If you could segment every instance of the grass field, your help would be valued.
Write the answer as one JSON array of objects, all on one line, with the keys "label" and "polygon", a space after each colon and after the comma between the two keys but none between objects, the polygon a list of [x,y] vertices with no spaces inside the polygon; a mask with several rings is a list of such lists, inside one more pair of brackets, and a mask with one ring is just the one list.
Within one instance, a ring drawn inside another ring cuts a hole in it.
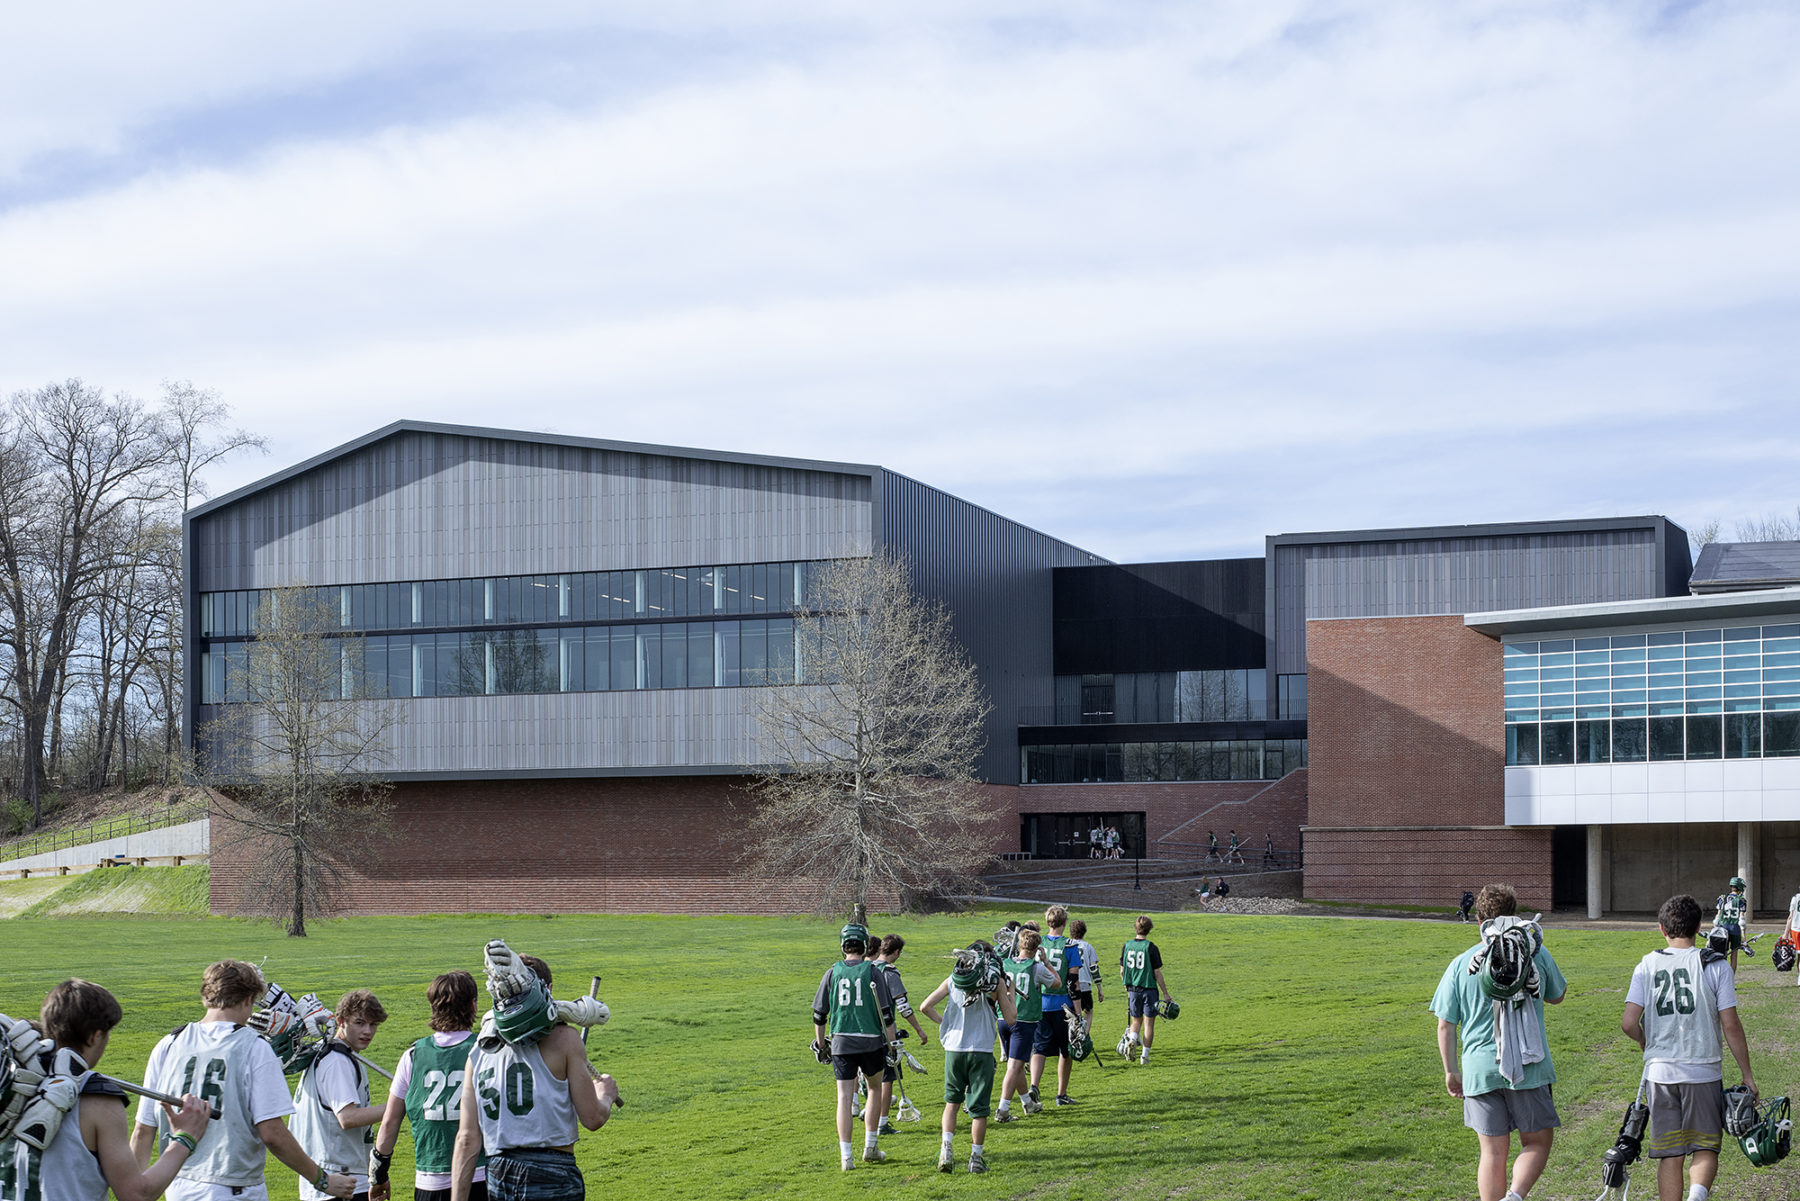
[{"label": "grass field", "polygon": [[[32,1014],[49,986],[75,973],[112,987],[127,1011],[103,1068],[135,1078],[157,1036],[198,1014],[197,981],[206,962],[229,955],[259,962],[283,986],[332,998],[353,985],[374,987],[392,1015],[370,1052],[388,1067],[425,1028],[424,988],[435,973],[459,966],[479,973],[481,943],[496,935],[552,963],[561,995],[579,994],[598,970],[614,1021],[594,1035],[593,1058],[618,1078],[628,1107],[579,1147],[592,1196],[677,1198],[974,1197],[1304,1199],[1473,1197],[1474,1137],[1460,1126],[1460,1104],[1444,1095],[1427,1002],[1446,961],[1469,944],[1472,927],[1440,922],[1179,915],[1159,919],[1155,933],[1183,1016],[1159,1025],[1154,1067],[1128,1070],[1109,1051],[1124,1023],[1121,993],[1110,990],[1095,1032],[1110,1065],[1076,1064],[1072,1090],[1081,1104],[989,1131],[987,1177],[935,1172],[941,1060],[933,1036],[928,1080],[908,1077],[926,1120],[883,1142],[891,1161],[840,1175],[831,1123],[832,1081],[807,1050],[810,995],[833,954],[836,926],[798,919],[750,918],[469,916],[321,921],[310,939],[289,940],[267,925],[212,918],[26,918],[0,923],[9,948],[0,1011]],[[1572,984],[1567,1002],[1549,1012],[1563,1129],[1536,1197],[1589,1201],[1599,1192],[1598,1165],[1638,1078],[1638,1057],[1616,1028],[1632,964],[1660,942],[1649,932],[1551,930],[1549,944]],[[1741,1007],[1765,1095],[1796,1085],[1793,977],[1774,974],[1765,953],[1740,971]],[[973,915],[876,920],[875,929],[908,937],[902,969],[913,997],[922,998],[946,971],[945,950],[991,932],[1005,914],[990,908]],[[1800,1193],[1795,1166],[1757,1170],[1729,1146],[1720,1179],[1720,1198],[1788,1198]],[[1093,914],[1089,938],[1109,957],[1130,932],[1123,914]],[[294,1197],[292,1175],[272,1164],[272,1196]],[[1640,1165],[1632,1192],[1653,1197],[1654,1173]],[[410,1142],[403,1137],[396,1172],[410,1171]],[[957,1151],[967,1159],[966,1118]]]}]

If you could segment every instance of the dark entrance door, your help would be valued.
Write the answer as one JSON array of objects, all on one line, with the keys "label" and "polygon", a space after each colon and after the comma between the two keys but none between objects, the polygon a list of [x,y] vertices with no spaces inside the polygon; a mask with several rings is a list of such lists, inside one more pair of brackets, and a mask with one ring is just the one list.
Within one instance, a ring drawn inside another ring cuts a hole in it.
[{"label": "dark entrance door", "polygon": [[1122,859],[1144,858],[1145,836],[1145,813],[1141,812],[1022,814],[1020,849],[1039,858],[1087,859],[1092,857],[1092,831],[1097,827],[1118,829]]},{"label": "dark entrance door", "polygon": [[1552,853],[1552,903],[1555,908],[1585,908],[1587,901],[1587,831],[1586,826],[1554,826]]}]

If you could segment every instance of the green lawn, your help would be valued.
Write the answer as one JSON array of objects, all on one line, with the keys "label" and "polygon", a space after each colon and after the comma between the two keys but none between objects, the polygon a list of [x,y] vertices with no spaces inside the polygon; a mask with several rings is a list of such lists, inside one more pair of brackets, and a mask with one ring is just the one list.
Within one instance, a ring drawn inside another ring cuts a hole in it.
[{"label": "green lawn", "polygon": [[[643,917],[455,917],[322,921],[308,940],[288,940],[269,926],[215,918],[24,918],[0,923],[9,947],[0,1010],[33,1013],[47,987],[74,973],[108,984],[127,1010],[104,1067],[134,1077],[158,1035],[198,1014],[197,981],[206,962],[229,955],[258,961],[283,986],[332,998],[351,986],[374,987],[392,1014],[371,1052],[390,1067],[405,1043],[425,1032],[424,988],[435,973],[459,966],[480,973],[480,944],[497,935],[553,964],[561,996],[581,993],[596,970],[615,1018],[594,1036],[594,1059],[619,1079],[628,1106],[579,1149],[593,1196],[727,1199],[830,1196],[1282,1199],[1473,1198],[1474,1137],[1460,1126],[1460,1105],[1443,1094],[1427,1002],[1445,962],[1469,943],[1471,928],[1449,923],[1182,915],[1160,918],[1155,933],[1183,1016],[1159,1027],[1154,1067],[1128,1070],[1109,1054],[1123,1024],[1122,995],[1110,992],[1096,1032],[1111,1065],[1076,1064],[1073,1091],[1081,1104],[990,1131],[988,1177],[934,1171],[941,1056],[922,1054],[932,1076],[910,1086],[927,1119],[884,1142],[891,1161],[838,1173],[829,1074],[808,1053],[810,995],[833,954],[836,925],[795,919]],[[1598,1165],[1638,1077],[1637,1054],[1616,1028],[1631,965],[1658,942],[1651,933],[1552,930],[1549,944],[1572,983],[1567,1002],[1549,1013],[1564,1128],[1536,1197],[1590,1201],[1599,1192]],[[1791,1035],[1794,977],[1773,974],[1765,952],[1741,972],[1742,1009],[1765,1094],[1793,1088],[1800,1054]],[[910,945],[900,964],[916,999],[942,978],[948,948],[992,931],[1000,918],[992,908],[973,916],[876,920],[878,933],[903,932]],[[1720,1181],[1725,1198],[1786,1198],[1798,1193],[1790,1166],[1758,1171],[1729,1147]],[[1089,938],[1110,956],[1129,933],[1124,916],[1095,913]],[[274,1164],[273,1196],[293,1197],[292,1177]],[[1653,1197],[1654,1173],[1640,1166],[1633,1191]],[[411,1171],[403,1137],[397,1171]]]}]

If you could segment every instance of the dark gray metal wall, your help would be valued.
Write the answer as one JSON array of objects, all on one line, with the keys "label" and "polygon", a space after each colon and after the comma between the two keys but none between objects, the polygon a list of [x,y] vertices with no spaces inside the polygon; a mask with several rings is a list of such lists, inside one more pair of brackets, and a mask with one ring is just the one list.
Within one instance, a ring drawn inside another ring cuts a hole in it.
[{"label": "dark gray metal wall", "polygon": [[1685,533],[1659,517],[1501,527],[1466,527],[1467,531],[1367,531],[1328,535],[1285,535],[1270,539],[1271,673],[1297,673],[1306,671],[1305,622],[1310,618],[1435,615],[1650,598],[1685,592],[1689,558]]},{"label": "dark gray metal wall", "polygon": [[1055,567],[1101,564],[1106,560],[902,475],[885,470],[880,473],[879,546],[908,560],[922,594],[941,599],[952,613],[955,630],[979,672],[991,706],[982,775],[989,781],[1015,783],[1019,780],[1018,730],[1021,712],[1054,705],[1052,572]]}]

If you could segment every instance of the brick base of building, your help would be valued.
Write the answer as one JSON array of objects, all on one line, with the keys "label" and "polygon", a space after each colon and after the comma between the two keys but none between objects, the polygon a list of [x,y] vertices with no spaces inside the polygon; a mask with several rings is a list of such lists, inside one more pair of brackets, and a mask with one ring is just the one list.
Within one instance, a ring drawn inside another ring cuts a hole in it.
[{"label": "brick base of building", "polygon": [[[1145,812],[1147,858],[1198,858],[1195,847],[1205,848],[1208,831],[1215,833],[1222,848],[1228,844],[1229,831],[1236,830],[1252,858],[1260,854],[1271,837],[1277,851],[1291,851],[1301,848],[1300,831],[1307,813],[1306,769],[1300,769],[1277,781],[1165,782],[1023,785],[1013,789],[1018,813]],[[1004,850],[1018,850],[1016,832]]]},{"label": "brick base of building", "polygon": [[1486,883],[1509,883],[1517,891],[1521,911],[1549,911],[1552,897],[1552,837],[1548,828],[1464,827],[1384,827],[1348,829],[1308,827],[1305,832],[1304,894],[1311,899],[1455,907],[1463,890],[1476,891]]}]

